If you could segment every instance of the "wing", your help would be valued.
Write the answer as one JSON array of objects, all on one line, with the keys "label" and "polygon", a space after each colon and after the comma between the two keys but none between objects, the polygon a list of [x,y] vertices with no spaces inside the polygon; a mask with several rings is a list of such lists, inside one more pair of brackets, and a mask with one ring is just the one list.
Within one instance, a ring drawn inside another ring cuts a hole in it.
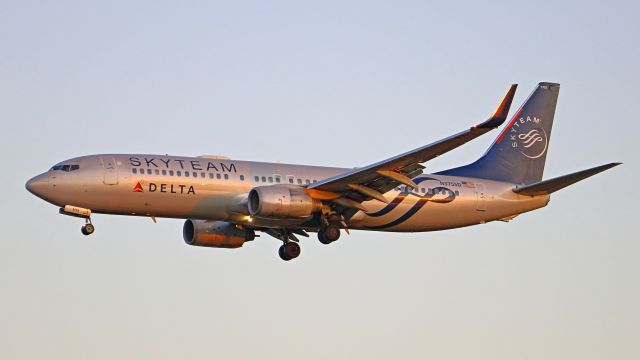
[{"label": "wing", "polygon": [[367,166],[355,169],[339,175],[320,181],[309,186],[307,191],[317,197],[333,201],[338,207],[365,210],[359,203],[367,200],[374,199],[387,202],[382,194],[401,184],[416,187],[411,179],[422,173],[423,163],[460,146],[482,135],[499,126],[506,120],[517,86],[516,84],[510,86],[498,106],[489,119],[466,130],[444,139]]}]

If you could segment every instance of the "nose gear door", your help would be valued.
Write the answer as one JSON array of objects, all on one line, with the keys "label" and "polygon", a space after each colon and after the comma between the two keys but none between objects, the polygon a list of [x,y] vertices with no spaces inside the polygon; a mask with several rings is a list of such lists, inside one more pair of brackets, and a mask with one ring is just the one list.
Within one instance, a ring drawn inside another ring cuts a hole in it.
[{"label": "nose gear door", "polygon": [[117,165],[114,157],[101,157],[101,160],[104,171],[104,176],[103,183],[107,185],[114,185],[118,184],[118,180]]}]

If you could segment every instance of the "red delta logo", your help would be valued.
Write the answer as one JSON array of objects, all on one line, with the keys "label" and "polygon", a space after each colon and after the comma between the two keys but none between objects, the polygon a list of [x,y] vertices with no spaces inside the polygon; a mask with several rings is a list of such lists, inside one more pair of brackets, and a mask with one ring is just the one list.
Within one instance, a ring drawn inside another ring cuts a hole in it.
[{"label": "red delta logo", "polygon": [[132,191],[135,192],[143,192],[143,188],[140,182],[137,182],[137,183],[134,187]]}]

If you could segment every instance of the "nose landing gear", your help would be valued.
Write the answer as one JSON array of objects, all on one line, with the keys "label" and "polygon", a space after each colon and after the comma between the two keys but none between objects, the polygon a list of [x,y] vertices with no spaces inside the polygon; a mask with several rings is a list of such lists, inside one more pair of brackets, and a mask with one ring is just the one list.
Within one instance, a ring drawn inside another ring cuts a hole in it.
[{"label": "nose landing gear", "polygon": [[70,205],[65,205],[64,207],[59,209],[59,213],[64,215],[82,218],[85,219],[85,225],[81,227],[81,231],[83,235],[87,236],[92,234],[95,230],[95,228],[91,222],[91,209],[88,209],[76,206]]}]

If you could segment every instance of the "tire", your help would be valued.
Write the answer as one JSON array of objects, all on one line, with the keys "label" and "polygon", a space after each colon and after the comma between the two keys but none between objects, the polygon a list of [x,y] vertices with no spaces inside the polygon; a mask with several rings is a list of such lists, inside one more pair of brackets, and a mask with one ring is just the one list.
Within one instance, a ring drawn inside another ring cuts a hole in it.
[{"label": "tire", "polygon": [[296,258],[300,255],[301,249],[298,243],[294,242],[287,242],[282,246],[284,255],[290,260]]},{"label": "tire", "polygon": [[91,234],[95,231],[95,227],[90,223],[89,223],[84,226],[83,225],[84,231],[85,233],[86,231],[86,235],[90,235]]},{"label": "tire", "polygon": [[285,261],[288,261],[292,259],[290,258],[289,258],[285,252],[285,246],[283,245],[279,247],[278,253],[281,259]]},{"label": "tire", "polygon": [[340,229],[340,228],[334,225],[329,225],[323,229],[323,236],[327,241],[332,242],[333,242],[339,239],[341,234]]},{"label": "tire", "polygon": [[320,230],[317,235],[318,237],[318,239],[322,244],[327,245],[331,243],[333,241],[331,241],[326,238],[323,230]]}]

